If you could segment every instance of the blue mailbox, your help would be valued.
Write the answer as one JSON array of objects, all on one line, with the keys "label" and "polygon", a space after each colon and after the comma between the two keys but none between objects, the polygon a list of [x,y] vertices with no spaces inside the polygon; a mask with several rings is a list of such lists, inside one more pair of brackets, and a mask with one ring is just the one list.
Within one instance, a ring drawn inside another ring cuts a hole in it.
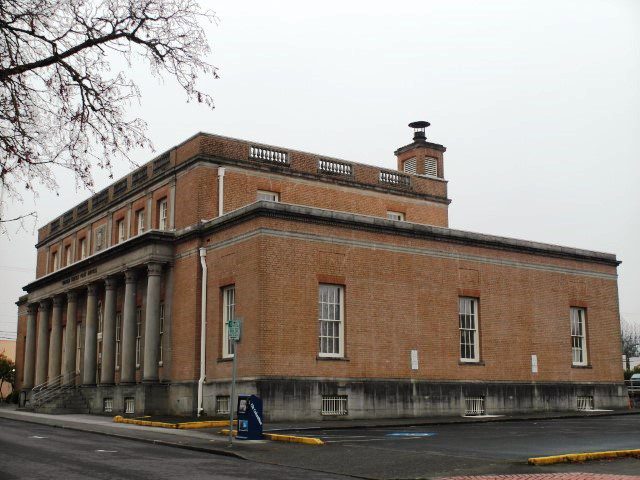
[{"label": "blue mailbox", "polygon": [[237,438],[245,440],[257,440],[262,439],[263,425],[263,421],[262,400],[258,397],[254,395],[238,395],[237,409],[238,429]]}]

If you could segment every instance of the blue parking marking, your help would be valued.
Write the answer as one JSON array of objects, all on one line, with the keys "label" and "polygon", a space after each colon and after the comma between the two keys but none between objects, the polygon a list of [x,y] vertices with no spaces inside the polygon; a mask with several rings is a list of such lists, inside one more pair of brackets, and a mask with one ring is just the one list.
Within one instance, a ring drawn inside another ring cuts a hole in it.
[{"label": "blue parking marking", "polygon": [[437,434],[433,432],[394,432],[386,434],[386,436],[397,437],[429,437],[434,436]]}]

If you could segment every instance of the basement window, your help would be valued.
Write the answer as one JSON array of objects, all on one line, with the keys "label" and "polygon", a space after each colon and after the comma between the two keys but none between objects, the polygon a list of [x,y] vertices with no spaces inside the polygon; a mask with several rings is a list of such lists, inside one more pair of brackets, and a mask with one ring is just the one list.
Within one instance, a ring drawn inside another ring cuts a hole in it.
[{"label": "basement window", "polygon": [[216,396],[216,408],[215,410],[217,414],[229,414],[230,410],[230,398],[227,394],[226,396]]},{"label": "basement window", "polygon": [[594,410],[594,401],[593,396],[578,396],[577,399],[577,410],[580,411],[590,411]]},{"label": "basement window", "polygon": [[344,395],[330,396],[326,396],[322,395],[322,409],[321,414],[324,416],[343,416],[348,415],[348,396]]},{"label": "basement window", "polygon": [[111,398],[104,398],[103,401],[103,411],[106,413],[111,413],[113,410],[113,399]]},{"label": "basement window", "polygon": [[135,412],[135,401],[134,397],[125,397],[124,401],[125,407],[125,414],[134,414]]},{"label": "basement window", "polygon": [[485,415],[485,399],[482,395],[478,397],[465,397],[465,416],[478,416]]}]

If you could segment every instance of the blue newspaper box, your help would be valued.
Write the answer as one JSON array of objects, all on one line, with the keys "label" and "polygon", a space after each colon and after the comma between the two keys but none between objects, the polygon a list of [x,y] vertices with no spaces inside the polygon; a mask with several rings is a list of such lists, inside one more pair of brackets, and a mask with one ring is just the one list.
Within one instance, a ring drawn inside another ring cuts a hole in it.
[{"label": "blue newspaper box", "polygon": [[262,400],[258,397],[254,395],[238,395],[237,409],[238,427],[237,438],[245,440],[257,440],[262,439],[263,423]]}]

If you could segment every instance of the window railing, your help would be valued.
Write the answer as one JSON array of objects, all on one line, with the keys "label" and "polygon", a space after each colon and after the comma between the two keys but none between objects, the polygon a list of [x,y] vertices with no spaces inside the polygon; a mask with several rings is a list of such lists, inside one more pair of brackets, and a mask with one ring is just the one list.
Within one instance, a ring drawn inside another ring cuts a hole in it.
[{"label": "window railing", "polygon": [[594,410],[594,401],[593,396],[578,396],[577,399],[577,410],[580,411],[590,411]]},{"label": "window railing", "polygon": [[230,410],[230,397],[228,396],[217,396],[216,399],[216,413],[219,414],[229,414]]},{"label": "window railing", "polygon": [[322,396],[322,409],[321,414],[325,416],[343,416],[348,415],[348,396]]},{"label": "window railing", "polygon": [[388,171],[380,170],[379,175],[379,182],[381,183],[393,185],[399,187],[406,188],[410,188],[410,176],[397,172]]},{"label": "window railing", "polygon": [[351,164],[334,160],[324,159],[318,159],[318,172],[326,174],[336,175],[353,176],[353,168]]},{"label": "window railing", "polygon": [[133,397],[127,397],[124,399],[125,409],[125,414],[131,414],[135,413],[135,398]]},{"label": "window railing", "polygon": [[277,164],[284,165],[289,165],[289,160],[288,153],[263,147],[251,146],[249,155],[250,159],[265,161]]},{"label": "window railing", "polygon": [[485,397],[466,397],[465,400],[465,416],[477,416],[485,414]]}]

